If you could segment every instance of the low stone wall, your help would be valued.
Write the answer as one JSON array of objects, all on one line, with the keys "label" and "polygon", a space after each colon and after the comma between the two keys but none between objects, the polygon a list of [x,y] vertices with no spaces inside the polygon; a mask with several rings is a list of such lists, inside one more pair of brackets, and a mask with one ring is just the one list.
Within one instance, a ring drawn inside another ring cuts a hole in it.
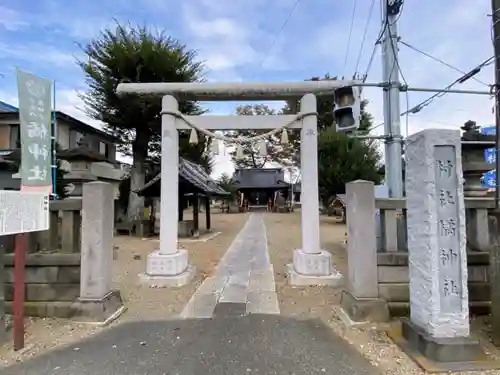
[{"label": "low stone wall", "polygon": [[[409,280],[408,253],[377,253],[378,292],[379,297],[387,302],[391,316],[396,317],[409,315],[410,306],[409,301]],[[489,254],[486,252],[468,252],[467,258],[468,266],[468,275],[469,303],[471,314],[478,315],[484,315],[489,314],[490,310],[489,260]]]},{"label": "low stone wall", "polygon": [[[34,253],[27,255],[25,273],[25,296],[26,300],[25,311],[27,316],[69,318],[76,314],[75,303],[80,295],[80,270],[81,254],[77,253],[72,254],[52,253]],[[7,304],[7,312],[11,312],[11,304],[14,292],[14,254],[8,254],[4,256],[5,272],[5,300]]]}]

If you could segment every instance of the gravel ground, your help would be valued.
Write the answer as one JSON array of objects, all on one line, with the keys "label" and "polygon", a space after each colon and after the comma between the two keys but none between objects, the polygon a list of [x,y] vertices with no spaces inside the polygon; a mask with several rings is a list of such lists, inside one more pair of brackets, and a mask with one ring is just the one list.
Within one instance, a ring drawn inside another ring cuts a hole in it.
[{"label": "gravel ground", "polygon": [[[285,265],[291,262],[293,249],[299,248],[301,244],[300,227],[300,212],[291,214],[273,215],[267,215],[266,220],[268,231],[269,251],[276,275],[276,283],[281,312],[284,315],[293,316],[300,319],[319,318],[329,326],[334,331],[350,343],[385,374],[390,375],[426,374],[398,348],[389,338],[384,331],[390,326],[385,324],[346,328],[336,313],[336,309],[340,301],[340,291],[327,287],[292,287],[287,285]],[[332,253],[334,263],[339,271],[345,275],[346,271],[346,257],[344,245],[346,238],[346,229],[345,225],[337,223],[335,219],[322,216],[320,228],[322,248]],[[483,342],[485,349],[492,357],[500,360],[500,351],[488,342],[488,323],[485,317],[472,320],[472,333]],[[500,375],[500,370],[488,370],[490,371],[461,372],[455,374],[464,375]]]},{"label": "gravel ground", "polygon": [[[158,247],[158,242],[153,239],[144,239],[125,236],[119,236],[115,238],[117,258],[113,263],[114,279],[115,288],[120,290],[127,310],[112,326],[125,321],[169,319],[180,312],[191,296],[207,275],[211,273],[235,236],[243,226],[247,218],[247,214],[227,214],[213,213],[212,218],[212,232],[222,232],[208,242],[181,242],[180,246],[189,250],[190,262],[197,270],[195,281],[186,286],[176,289],[157,289],[140,286],[138,282],[138,274],[145,271],[147,254]],[[18,352],[12,350],[10,337],[7,344],[0,348],[0,368],[33,357],[60,346],[73,343],[107,328],[86,324],[80,324],[66,320],[58,319],[52,319],[28,318],[26,322],[26,348]],[[204,222],[205,214],[200,214],[200,227],[204,229]],[[189,219],[188,213],[185,218]]]},{"label": "gravel ground", "polygon": [[[291,262],[293,250],[300,247],[300,211],[292,214],[266,214],[267,234],[271,259],[276,273],[276,287],[280,304],[281,314],[302,319],[319,318],[357,349],[385,374],[391,375],[424,374],[397,346],[393,344],[384,331],[388,324],[346,328],[335,312],[340,300],[340,291],[329,287],[305,287],[295,288],[288,285],[286,278],[286,264]],[[120,289],[128,310],[115,324],[138,319],[168,319],[179,313],[204,278],[211,273],[236,234],[242,227],[246,219],[246,214],[214,214],[212,220],[215,233],[219,230],[224,233],[204,243],[180,243],[190,250],[190,262],[199,269],[195,281],[186,287],[174,290],[152,289],[139,286],[137,275],[145,270],[146,255],[158,245],[156,241],[125,237],[117,237],[115,241],[118,257],[114,264],[115,286]],[[78,341],[103,329],[92,325],[75,323],[57,319],[27,319],[27,349],[14,353],[8,345],[0,349],[0,367],[38,355],[53,348]],[[344,246],[346,227],[331,218],[321,216],[321,246],[332,253],[334,264],[341,273],[346,274],[346,256]],[[479,318],[472,321],[472,332],[482,340],[488,353],[500,361],[500,351],[488,343],[488,323],[486,318]],[[493,375],[500,375],[499,369],[481,372],[464,372],[458,374]]]}]

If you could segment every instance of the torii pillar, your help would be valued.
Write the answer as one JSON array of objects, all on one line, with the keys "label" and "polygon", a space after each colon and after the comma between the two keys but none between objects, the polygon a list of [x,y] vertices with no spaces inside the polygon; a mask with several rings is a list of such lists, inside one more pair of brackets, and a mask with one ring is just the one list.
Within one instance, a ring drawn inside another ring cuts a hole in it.
[{"label": "torii pillar", "polygon": [[[185,284],[193,278],[194,270],[189,264],[187,250],[179,249],[177,241],[178,219],[178,167],[179,157],[178,130],[187,130],[191,129],[187,122],[170,114],[178,111],[178,100],[218,101],[253,100],[296,100],[300,98],[300,113],[310,113],[300,121],[296,121],[288,128],[301,128],[301,156],[302,190],[301,197],[302,247],[293,251],[293,263],[288,265],[289,281],[292,285],[341,285],[343,277],[334,267],[331,254],[320,248],[317,143],[316,95],[331,95],[336,88],[355,84],[359,81],[301,81],[282,83],[141,83],[129,83],[119,84],[117,90],[119,94],[132,94],[163,95],[162,106],[161,201],[160,248],[148,256],[146,273],[142,275],[143,279],[157,286],[177,286]],[[261,130],[278,128],[293,121],[297,115],[277,115],[271,116],[261,115],[259,116],[184,116],[187,120],[202,128],[213,131],[241,130],[256,129]]]}]

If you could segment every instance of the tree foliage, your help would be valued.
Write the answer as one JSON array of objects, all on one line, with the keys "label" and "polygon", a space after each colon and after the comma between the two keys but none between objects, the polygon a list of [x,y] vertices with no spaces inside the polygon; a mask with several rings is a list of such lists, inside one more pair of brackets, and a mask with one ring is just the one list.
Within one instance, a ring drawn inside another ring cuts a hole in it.
[{"label": "tree foliage", "polygon": [[[159,135],[161,127],[161,99],[147,96],[129,95],[119,97],[115,91],[118,84],[125,82],[143,83],[148,82],[197,82],[203,80],[204,66],[197,58],[196,52],[172,37],[143,27],[124,26],[117,24],[116,29],[107,29],[82,48],[87,58],[78,63],[85,75],[88,91],[80,95],[85,104],[87,114],[92,118],[102,121],[107,131],[123,141],[116,149],[126,155],[131,155],[133,159],[131,174],[131,189],[135,190],[145,183],[145,164],[149,157],[157,156],[160,148]],[[204,112],[196,102],[179,102],[179,110],[185,114],[199,114]],[[143,201],[131,192],[129,206],[129,216],[142,212]],[[196,147],[197,153],[191,155],[194,162],[199,162],[203,157],[202,153],[206,148],[205,143]]]},{"label": "tree foliage", "polygon": [[[237,168],[263,168],[268,163],[276,163],[280,164],[289,159],[295,152],[295,145],[290,143],[286,145],[281,144],[281,133],[277,134],[266,138],[266,152],[265,156],[261,155],[259,148],[259,143],[242,144],[243,156],[240,160],[236,156],[236,149],[230,152],[231,157]],[[276,115],[280,113],[266,105],[260,104],[249,105],[238,106],[236,110],[237,115],[243,116],[264,115]],[[268,130],[242,130],[242,131],[229,132],[228,136],[236,138],[241,137],[254,137],[268,132]]]},{"label": "tree foliage", "polygon": [[[161,33],[155,33],[145,27],[125,27],[118,24],[116,30],[106,29],[96,38],[83,47],[87,60],[78,62],[85,74],[89,90],[81,95],[86,107],[87,114],[95,119],[103,121],[107,130],[124,141],[118,150],[126,154],[131,151],[127,145],[137,143],[143,137],[158,133],[161,125],[161,99],[147,96],[129,95],[119,97],[116,93],[117,84],[125,82],[195,82],[203,79],[204,65],[196,60],[196,54],[178,41]],[[179,108],[182,113],[197,114],[204,112],[195,102],[179,102]]]},{"label": "tree foliage", "polygon": [[[370,180],[380,184],[381,177],[379,173],[381,156],[379,150],[377,141],[355,139],[335,131],[335,127],[333,111],[334,106],[333,95],[323,95],[317,97],[318,127],[318,166],[320,195],[325,203],[334,195],[345,192],[345,184],[350,181],[361,179]],[[242,160],[235,160],[238,168],[263,167],[265,163],[271,161],[283,165],[300,167],[300,131],[292,130],[289,133],[289,144],[283,147],[278,136],[268,142],[268,157],[260,157],[256,146],[244,146],[245,156]],[[265,106],[259,105],[237,107],[237,113],[241,115],[252,115],[259,114],[270,115],[278,113]],[[373,125],[373,116],[365,110],[369,101],[363,100],[361,104],[361,115],[359,131],[367,133]],[[285,114],[293,114],[300,111],[300,101],[287,103],[280,113]],[[323,77],[312,77],[310,81],[329,80],[334,80],[338,78],[327,74]],[[262,133],[255,131],[238,132],[235,136],[254,136]],[[233,150],[232,155],[234,160],[235,152]]]},{"label": "tree foliage", "polygon": [[[356,139],[349,137],[343,133],[336,133],[333,111],[334,106],[333,95],[323,95],[317,97],[318,127],[318,172],[320,196],[325,204],[333,195],[345,193],[345,183],[358,179],[369,180],[380,184],[381,178],[379,172],[381,155],[380,154],[377,141]],[[369,102],[363,99],[361,106],[360,132],[368,132],[373,126],[373,116],[365,110]],[[293,159],[295,165],[300,165],[300,138],[299,133],[295,131],[292,142],[295,146],[296,153]],[[283,113],[293,113],[294,108],[300,108],[300,102],[286,104]],[[329,80],[337,80],[337,77],[327,74],[323,77],[312,77],[310,81]]]},{"label": "tree foliage", "polygon": [[322,130],[318,140],[318,168],[319,188],[320,198],[326,203],[333,195],[338,194],[345,193],[345,183],[360,179],[372,181],[377,184],[380,183],[381,177],[378,172],[380,157],[377,148],[367,145],[358,139],[346,137],[344,134],[338,133],[333,129]]},{"label": "tree foliage", "polygon": [[[208,174],[212,173],[214,162],[212,155],[210,151],[211,139],[206,137],[202,134],[198,134],[198,138],[199,142],[196,144],[189,144],[189,131],[179,131],[179,156],[200,165]],[[150,169],[160,171],[161,153],[161,134],[153,134],[149,144],[149,153],[147,163]]]},{"label": "tree foliage", "polygon": [[236,198],[237,190],[238,190],[234,183],[234,182],[232,178],[229,174],[225,173],[223,173],[217,180],[218,185],[227,192],[231,194],[231,199],[235,199]]},{"label": "tree foliage", "polygon": [[[335,122],[333,112],[334,104],[333,95],[322,95],[317,97],[318,128],[320,136],[326,130],[335,129]],[[290,148],[294,150],[293,155],[290,155],[290,164],[297,166],[300,166],[300,130],[292,130],[290,138]],[[368,131],[373,125],[373,116],[365,110],[368,103],[367,99],[361,102],[361,115],[359,131],[364,132]],[[288,102],[282,110],[283,114],[293,114],[300,110],[300,100],[292,102]],[[307,81],[337,80],[338,78],[327,73],[322,77],[312,77]],[[363,141],[369,145],[374,145],[375,141]]]}]

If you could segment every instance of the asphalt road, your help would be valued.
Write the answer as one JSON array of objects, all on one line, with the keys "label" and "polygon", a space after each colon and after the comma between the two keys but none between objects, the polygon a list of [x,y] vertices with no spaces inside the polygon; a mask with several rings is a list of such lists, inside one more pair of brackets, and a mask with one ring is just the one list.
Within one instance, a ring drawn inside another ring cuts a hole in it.
[{"label": "asphalt road", "polygon": [[317,320],[301,321],[276,315],[245,315],[245,305],[233,304],[218,304],[213,319],[200,319],[125,323],[116,326],[77,344],[54,351],[26,362],[2,369],[2,375],[129,375],[243,375],[264,374],[303,375],[320,374],[343,375],[376,375],[381,373],[352,347]]}]

